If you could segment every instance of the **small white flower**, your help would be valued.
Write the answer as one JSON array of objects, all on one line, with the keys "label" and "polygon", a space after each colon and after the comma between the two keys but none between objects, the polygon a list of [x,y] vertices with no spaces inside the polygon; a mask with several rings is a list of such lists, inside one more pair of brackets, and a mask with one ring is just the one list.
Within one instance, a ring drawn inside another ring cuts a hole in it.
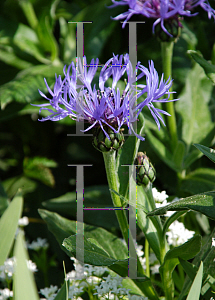
[{"label": "small white flower", "polygon": [[169,197],[166,193],[166,191],[158,192],[159,191],[155,188],[152,188],[152,192],[155,202],[159,202],[162,203]]},{"label": "small white flower", "polygon": [[39,237],[38,237],[36,241],[31,242],[33,243],[28,244],[30,243],[27,243],[28,250],[29,249],[37,251],[42,248],[46,249],[47,247],[48,249],[49,244],[47,243],[47,239],[43,238],[45,239],[43,239]]},{"label": "small white flower", "polygon": [[15,259],[13,256],[12,258],[8,258],[4,263],[4,265],[0,266],[0,278],[2,279],[11,278],[13,276],[14,270]]},{"label": "small white flower", "polygon": [[36,264],[30,260],[28,260],[27,263],[28,269],[33,272],[37,272],[38,270]]},{"label": "small white flower", "polygon": [[169,230],[166,234],[168,237],[167,239],[169,244],[174,246],[178,246],[186,242],[191,238],[192,238],[195,233],[194,231],[190,231],[187,229],[185,227],[183,223],[179,222],[176,220],[170,225]]},{"label": "small white flower", "polygon": [[212,238],[212,247],[215,247],[215,238]]},{"label": "small white flower", "polygon": [[144,255],[144,252],[142,250],[143,246],[141,245],[137,245],[136,247],[136,251],[139,258],[140,257]]},{"label": "small white flower", "polygon": [[99,296],[99,300],[102,296],[108,295],[108,299],[114,299],[114,295],[119,296],[119,297],[123,295],[129,295],[129,293],[130,289],[123,288],[122,285],[122,278],[118,275],[114,277],[113,277],[110,275],[106,276],[108,277],[103,277],[104,281],[101,282],[99,286],[95,286],[95,288],[97,291],[98,292],[94,294],[96,294]]},{"label": "small white flower", "polygon": [[9,298],[9,297],[13,297],[13,291],[11,291],[7,288],[3,289],[0,289],[0,300],[5,300]]},{"label": "small white flower", "polygon": [[155,264],[155,265],[150,267],[151,273],[154,274],[159,274],[159,270],[160,266],[159,264]]},{"label": "small white flower", "polygon": [[51,300],[54,299],[57,294],[58,287],[56,286],[51,285],[49,288],[47,287],[43,289],[40,289],[40,293],[44,296],[45,296],[47,300]]},{"label": "small white flower", "polygon": [[83,293],[83,287],[77,287],[74,285],[70,286],[69,285],[69,290],[68,297],[73,300],[74,298],[74,296],[79,296],[79,294]]},{"label": "small white flower", "polygon": [[23,227],[28,225],[29,224],[29,220],[27,216],[23,216],[25,217],[20,218],[18,222],[18,225]]}]

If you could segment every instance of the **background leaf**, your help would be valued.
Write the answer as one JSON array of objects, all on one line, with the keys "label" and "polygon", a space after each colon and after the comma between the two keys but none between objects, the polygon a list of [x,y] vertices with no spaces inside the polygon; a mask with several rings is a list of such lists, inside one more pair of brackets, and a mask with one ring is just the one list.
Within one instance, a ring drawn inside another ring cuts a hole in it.
[{"label": "background leaf", "polygon": [[214,125],[211,119],[211,115],[208,106],[208,101],[210,100],[212,88],[212,85],[205,81],[205,76],[202,69],[199,65],[195,65],[193,69],[189,72],[183,92],[179,95],[180,101],[177,101],[176,106],[176,111],[181,115],[182,121],[182,140],[187,144],[188,150],[192,142],[193,143],[198,143],[202,141],[214,127]]},{"label": "background leaf", "polygon": [[204,69],[205,73],[210,80],[215,84],[215,66],[211,64],[211,63],[204,59],[202,55],[196,51],[190,50],[189,49],[187,53],[201,66]]},{"label": "background leaf", "polygon": [[15,235],[18,225],[19,218],[21,217],[22,208],[23,204],[23,200],[20,194],[17,194],[14,198],[13,200],[2,216],[0,220],[0,237],[1,241],[0,246],[0,265],[3,265],[10,252],[15,236]]}]

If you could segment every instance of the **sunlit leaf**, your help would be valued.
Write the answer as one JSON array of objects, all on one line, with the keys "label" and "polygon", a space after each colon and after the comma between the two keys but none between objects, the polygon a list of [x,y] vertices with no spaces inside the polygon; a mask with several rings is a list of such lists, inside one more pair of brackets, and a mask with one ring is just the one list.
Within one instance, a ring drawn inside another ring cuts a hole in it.
[{"label": "sunlit leaf", "polygon": [[16,262],[15,272],[13,277],[14,281],[14,299],[17,300],[39,300],[39,295],[38,297],[37,289],[32,272],[27,266],[27,262],[29,259],[25,246],[23,234],[24,233],[20,231],[17,238],[14,251]]},{"label": "sunlit leaf", "polygon": [[3,265],[11,249],[12,245],[14,241],[15,235],[18,225],[19,218],[21,217],[22,208],[23,204],[23,199],[20,193],[18,193],[14,198],[13,200],[2,216],[0,220],[0,241],[1,239],[0,248],[0,265]]},{"label": "sunlit leaf", "polygon": [[203,267],[203,263],[201,262],[199,269],[194,280],[190,290],[188,296],[186,300],[188,300],[199,299],[201,288],[202,283]]},{"label": "sunlit leaf", "polygon": [[201,213],[214,220],[215,220],[215,192],[211,191],[212,192],[207,192],[188,197],[174,202],[170,204],[154,210],[153,211],[148,213],[147,216],[159,215],[163,215],[164,214],[168,211],[175,211],[190,210],[197,211]]}]

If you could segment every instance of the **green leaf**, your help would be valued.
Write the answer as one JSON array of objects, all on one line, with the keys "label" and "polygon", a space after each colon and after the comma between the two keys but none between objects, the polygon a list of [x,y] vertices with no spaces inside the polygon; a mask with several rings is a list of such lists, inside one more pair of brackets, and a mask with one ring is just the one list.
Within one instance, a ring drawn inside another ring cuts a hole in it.
[{"label": "green leaf", "polygon": [[211,160],[214,162],[215,162],[215,150],[211,148],[209,148],[205,146],[198,144],[194,144],[194,146],[198,149]]},{"label": "green leaf", "polygon": [[151,212],[148,213],[147,216],[161,215],[165,214],[168,211],[177,211],[190,210],[197,211],[201,213],[214,220],[215,220],[215,207],[214,203],[215,199],[215,192],[211,191],[212,192],[207,192],[188,197],[172,203],[166,206],[156,209]]},{"label": "green leaf", "polygon": [[[117,260],[107,254],[107,252],[102,249],[100,245],[99,248],[96,244],[92,243],[87,239],[84,236],[84,261],[87,265],[88,264],[99,266],[109,266],[115,264],[115,265],[119,264],[125,268],[127,271],[128,267],[128,257],[127,259],[123,259]],[[83,251],[83,249],[78,248],[77,250],[76,247],[76,239],[77,235],[74,235],[67,238],[63,240],[63,245],[69,252],[71,257],[72,256],[76,257],[76,250],[80,252],[81,251]]]},{"label": "green leaf", "polygon": [[62,38],[59,41],[63,49],[62,51],[63,53],[63,61],[68,62],[70,62],[76,58],[76,37],[74,27],[69,24],[68,23],[63,17],[59,18],[60,31],[61,35]]},{"label": "green leaf", "polygon": [[14,253],[16,261],[16,266],[13,278],[14,282],[14,299],[17,300],[39,300],[39,296],[38,295],[36,286],[33,275],[32,273],[27,266],[27,262],[29,259],[25,246],[24,239],[23,235],[24,236],[23,232],[20,231],[17,238],[15,246]]},{"label": "green leaf", "polygon": [[53,299],[56,300],[68,300],[68,293],[69,285],[69,281],[66,281],[65,279],[65,281],[59,292],[57,294],[55,298]]},{"label": "green leaf", "polygon": [[[20,69],[24,69],[28,68],[32,66],[32,63],[29,62],[16,56],[16,55],[12,47],[6,46],[5,47],[1,47],[4,49],[0,49],[0,60],[1,60],[5,63],[12,66],[17,68]],[[9,49],[10,51],[10,52],[8,51]]]},{"label": "green leaf", "polygon": [[165,235],[168,230],[168,229],[172,223],[184,214],[187,212],[185,210],[185,212],[183,211],[181,212],[176,212],[171,215],[165,222],[163,226],[163,235],[165,238]]},{"label": "green leaf", "polygon": [[194,237],[190,239],[185,243],[184,244],[179,246],[172,249],[167,252],[164,259],[164,263],[169,260],[171,260],[175,258],[180,258],[184,260],[188,260],[192,258],[200,251],[201,247],[201,236],[199,235],[195,235]]},{"label": "green leaf", "polygon": [[28,177],[33,178],[39,180],[45,184],[53,187],[55,183],[54,177],[50,169],[48,168],[52,167],[56,167],[57,165],[55,161],[42,157],[36,157],[32,158],[25,158],[23,164],[24,174]]},{"label": "green leaf", "polygon": [[40,62],[46,64],[50,64],[51,61],[45,57],[44,52],[40,44],[37,36],[34,30],[27,26],[23,24],[19,23],[18,27],[13,39],[14,44],[22,51],[31,55],[35,58]]},{"label": "green leaf", "polygon": [[192,70],[189,73],[187,77],[185,87],[180,96],[179,94],[180,101],[177,101],[175,108],[177,112],[181,115],[182,121],[182,139],[187,145],[189,151],[190,144],[200,142],[214,129],[214,125],[211,119],[211,114],[208,105],[208,103],[211,97],[212,87],[211,83],[205,80],[205,76],[200,66],[196,64]]},{"label": "green leaf", "polygon": [[[79,252],[84,250],[84,262],[88,264],[99,266],[107,266],[111,269],[113,270],[121,276],[126,277],[128,276],[128,258],[124,259],[115,259],[107,254],[107,252],[102,249],[101,245],[99,245],[99,247],[95,244],[90,242],[89,239],[84,238],[84,249],[80,248],[76,249],[76,235],[73,235],[68,238],[64,239],[63,244],[63,245],[72,256],[76,256],[76,250]],[[158,299],[156,295],[152,289],[152,286],[150,281],[148,278],[137,272],[137,276],[142,278],[140,279],[142,280],[138,281],[134,280],[139,287],[142,285],[142,289],[145,284],[146,289],[151,297],[153,298],[150,299]]]},{"label": "green leaf", "polygon": [[201,287],[202,283],[203,267],[203,263],[201,262],[199,269],[193,282],[187,298],[187,300],[199,299],[200,295]]},{"label": "green leaf", "polygon": [[211,80],[214,85],[215,83],[215,66],[213,65],[209,62],[203,58],[202,54],[196,51],[192,50],[188,50],[187,52],[200,66],[204,69],[205,73],[210,80]]},{"label": "green leaf", "polygon": [[185,155],[184,160],[184,168],[186,169],[195,161],[201,157],[202,157],[202,153],[198,151],[195,149],[193,150],[187,154]]},{"label": "green leaf", "polygon": [[23,176],[18,176],[7,179],[5,182],[4,180],[3,184],[4,188],[10,198],[14,196],[19,188],[22,188],[22,194],[24,195],[27,193],[33,192],[36,189],[37,185],[35,181],[30,180],[30,179]]},{"label": "green leaf", "polygon": [[38,99],[40,96],[38,92],[38,88],[43,87],[44,83],[43,77],[38,75],[36,76],[30,75],[32,76],[26,76],[19,79],[16,79],[4,84],[0,87],[1,101],[1,109],[3,110],[6,106],[8,104],[13,101],[16,101],[22,103],[26,103],[33,102],[33,100]]},{"label": "green leaf", "polygon": [[50,53],[51,61],[58,59],[58,46],[52,31],[50,24],[49,16],[45,15],[43,15],[40,19],[36,29],[37,34],[41,44],[43,48],[46,53]]},{"label": "green leaf", "polygon": [[[84,224],[84,236],[86,239],[91,238],[98,242],[101,247],[107,252],[109,256],[113,257],[115,259],[126,259],[128,256],[128,252],[127,248],[120,239],[116,238],[116,236],[110,233],[102,228]],[[61,247],[63,240],[71,235],[76,234],[76,221],[71,221],[67,219],[62,217],[56,213],[55,213],[39,209],[39,213],[43,220],[47,223],[49,230],[53,233]],[[68,253],[64,247],[62,248],[68,255]]]},{"label": "green leaf", "polygon": [[215,170],[207,168],[200,168],[196,169],[192,172],[188,173],[181,183],[181,189],[190,193],[191,194],[197,194],[201,193],[215,189],[215,179],[214,181],[215,175]]},{"label": "green leaf", "polygon": [[[107,264],[111,270],[117,273],[121,276],[126,277],[128,274],[128,250],[121,240],[114,235],[110,233],[104,229],[97,227],[84,224],[84,236],[85,242],[86,252],[88,256],[85,255],[86,260],[85,262],[98,264],[103,265]],[[49,230],[53,233],[62,249],[71,257],[71,252],[75,254],[76,249],[75,245],[76,239],[76,221],[71,221],[55,213],[44,210],[39,209],[39,213],[43,220],[47,223]],[[143,279],[134,280],[135,284],[142,290],[147,291],[150,296],[152,300],[158,300],[156,294],[153,289],[151,282],[148,278],[143,276],[143,274],[137,273],[137,275]],[[71,235],[75,235],[69,239],[64,241],[69,241],[68,247],[69,251],[64,247],[62,247],[63,241]],[[92,243],[88,239],[96,242]],[[99,252],[95,254],[94,250]]]},{"label": "green leaf", "polygon": [[[159,261],[161,261],[160,250],[161,248],[159,239],[158,235],[158,231],[154,224],[150,218],[147,218],[147,216],[146,212],[141,209],[138,208],[136,211],[138,225],[143,232],[148,241],[150,246],[154,252]],[[151,209],[149,202],[142,186],[137,186],[137,191],[136,188],[136,184],[135,187],[136,192],[135,195],[134,193],[135,197],[137,192],[137,197],[138,201],[137,206],[141,205],[143,207],[148,211],[152,210]],[[156,219],[155,222],[157,221]]]},{"label": "green leaf", "polygon": [[[105,208],[113,206],[109,191],[108,186],[104,185],[96,186],[85,187],[84,192],[84,207],[95,208]],[[70,192],[57,198],[51,199],[42,203],[45,208],[59,213],[68,215],[69,216],[76,217],[77,209],[76,195],[76,191]],[[98,211],[94,210],[86,211],[85,209],[84,215],[84,219],[85,223],[105,228],[109,230],[113,230],[119,227],[117,219],[114,211]]]},{"label": "green leaf", "polygon": [[23,203],[23,199],[20,194],[19,192],[14,198],[13,200],[2,216],[0,220],[0,241],[1,239],[0,248],[0,265],[3,265],[10,252],[15,236],[16,230],[18,226],[18,222],[21,216]]},{"label": "green leaf", "polygon": [[168,251],[165,256],[164,261],[160,268],[161,274],[169,273],[170,274],[172,273],[177,264],[179,264],[179,258],[183,259],[184,260],[188,260],[194,257],[200,251],[201,247],[201,237],[200,235],[196,235],[185,243]]},{"label": "green leaf", "polygon": [[[204,264],[203,282],[204,280],[204,290],[208,289],[207,290],[207,292],[210,288],[210,284],[209,286],[208,282],[211,282],[211,278],[208,276],[215,277],[215,264],[214,259],[215,247],[212,247],[212,238],[215,237],[215,229],[211,234],[205,242],[200,251],[193,260],[192,265],[196,272],[197,274],[197,269],[198,269],[201,262],[202,260]],[[189,290],[192,283],[192,279],[191,281],[189,277],[186,277],[184,283],[180,296],[179,296],[178,300],[184,300],[186,295],[187,295]]]},{"label": "green leaf", "polygon": [[189,262],[184,260],[180,258],[179,259],[180,263],[182,266],[185,272],[189,277],[192,281],[193,281],[195,277],[198,270],[198,268],[194,265],[190,263]]}]

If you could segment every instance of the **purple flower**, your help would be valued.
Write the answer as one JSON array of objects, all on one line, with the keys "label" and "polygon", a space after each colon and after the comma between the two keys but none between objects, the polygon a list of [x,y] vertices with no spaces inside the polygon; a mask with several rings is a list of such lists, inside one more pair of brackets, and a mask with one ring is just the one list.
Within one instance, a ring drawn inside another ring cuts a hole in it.
[{"label": "purple flower", "polygon": [[208,18],[213,17],[215,20],[215,10],[211,8],[207,0],[124,0],[118,1],[112,0],[113,4],[110,8],[121,5],[128,5],[129,7],[128,11],[125,12],[112,19],[116,20],[120,20],[125,19],[123,26],[124,29],[126,23],[133,15],[138,14],[142,14],[144,17],[156,19],[153,25],[153,34],[155,27],[158,23],[161,23],[161,27],[166,34],[171,35],[167,30],[164,25],[164,21],[167,19],[174,19],[178,21],[179,26],[182,26],[179,22],[179,16],[195,16],[197,13],[192,14],[192,11],[195,7],[200,6],[208,13]]},{"label": "purple flower", "polygon": [[[67,70],[65,65],[63,72],[65,77],[62,81],[61,76],[57,77],[52,91],[45,80],[46,87],[51,97],[49,98],[39,90],[40,95],[48,101],[48,103],[36,105],[42,110],[48,110],[51,114],[39,121],[47,121],[45,120],[58,121],[68,116],[77,121],[84,121],[90,124],[84,131],[85,132],[96,127],[101,127],[106,136],[110,138],[105,128],[109,127],[117,134],[123,125],[127,125],[131,135],[132,131],[139,139],[144,140],[144,138],[136,133],[133,127],[133,123],[137,121],[138,117],[144,106],[148,107],[160,130],[160,124],[159,120],[165,125],[160,113],[168,115],[170,114],[153,106],[153,102],[168,102],[170,93],[169,90],[172,84],[170,78],[165,82],[162,75],[160,82],[157,71],[155,70],[153,62],[149,62],[149,69],[138,63],[134,72],[129,58],[128,54],[123,55],[115,55],[104,64],[100,71],[98,86],[98,90],[94,84],[92,87],[92,82],[99,66],[99,62],[98,57],[95,61],[94,58],[88,66],[86,57],[83,58],[83,66],[80,58],[76,68],[72,61]],[[125,87],[122,92],[119,88],[119,80],[125,77]],[[145,78],[145,84],[136,84],[140,78]],[[144,93],[145,99],[142,101],[138,100]],[[166,96],[163,100],[160,98]]]}]

